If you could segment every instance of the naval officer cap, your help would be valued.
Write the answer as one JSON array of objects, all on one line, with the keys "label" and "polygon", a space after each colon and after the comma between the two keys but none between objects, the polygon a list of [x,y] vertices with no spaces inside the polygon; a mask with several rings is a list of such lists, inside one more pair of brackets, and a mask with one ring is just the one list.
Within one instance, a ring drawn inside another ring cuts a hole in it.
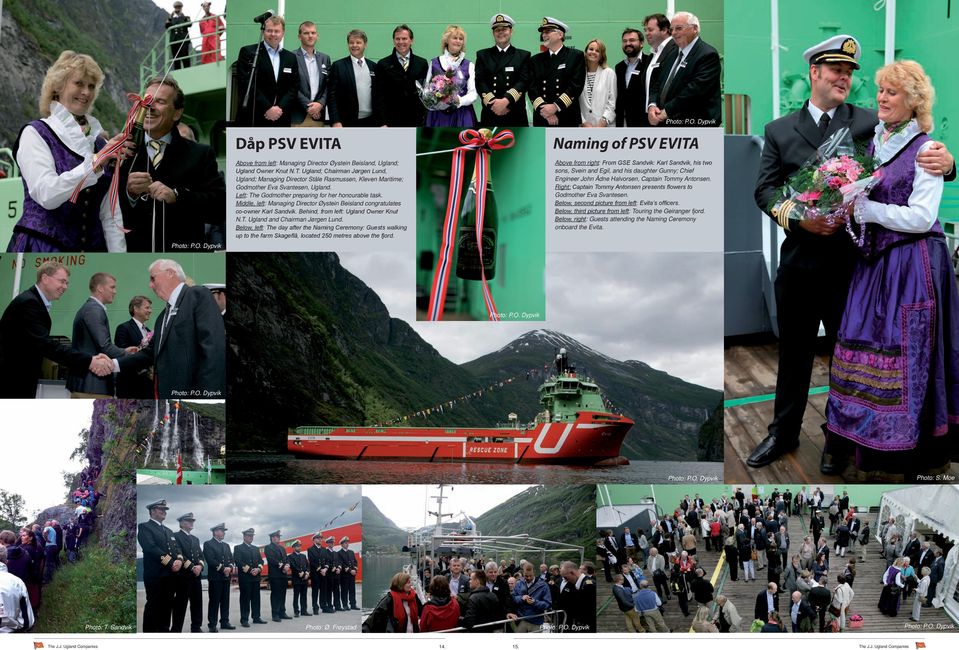
[{"label": "naval officer cap", "polygon": [[552,17],[546,17],[542,18],[542,22],[538,29],[541,33],[547,30],[557,30],[561,31],[565,34],[568,30],[568,26],[561,21]]},{"label": "naval officer cap", "polygon": [[804,58],[810,66],[827,63],[849,63],[855,70],[860,68],[859,61],[861,54],[861,46],[855,38],[849,35],[842,34],[827,39],[807,49],[803,54]]},{"label": "naval officer cap", "polygon": [[499,13],[490,18],[490,27],[494,30],[500,27],[506,27],[513,28],[516,22],[507,14]]},{"label": "naval officer cap", "polygon": [[223,530],[224,532],[228,530],[227,529],[225,525],[225,523],[220,523],[210,528],[211,532],[218,530]]},{"label": "naval officer cap", "polygon": [[181,515],[181,516],[177,518],[178,523],[179,522],[186,521],[190,521],[192,522],[196,520],[192,512]]},{"label": "naval officer cap", "polygon": [[297,548],[301,547],[302,543],[298,539],[293,541],[291,546]]},{"label": "naval officer cap", "polygon": [[270,533],[269,532],[269,536],[270,538],[277,537],[281,537],[281,533],[280,530],[277,530]]},{"label": "naval officer cap", "polygon": [[150,511],[154,509],[170,510],[165,500],[162,499],[147,505],[146,508]]},{"label": "naval officer cap", "polygon": [[327,537],[325,541],[328,542],[334,542],[335,540],[335,539],[332,535],[328,537]]},{"label": "naval officer cap", "polygon": [[249,528],[241,532],[244,535],[249,535],[253,536],[255,534],[255,530],[253,528]]},{"label": "naval officer cap", "polygon": [[340,539],[339,543],[342,545],[344,542],[349,543],[350,541],[349,537],[345,535]]},{"label": "naval officer cap", "polygon": [[314,534],[312,537],[313,540],[320,539],[322,539],[322,537],[321,533],[317,532],[319,533]]}]

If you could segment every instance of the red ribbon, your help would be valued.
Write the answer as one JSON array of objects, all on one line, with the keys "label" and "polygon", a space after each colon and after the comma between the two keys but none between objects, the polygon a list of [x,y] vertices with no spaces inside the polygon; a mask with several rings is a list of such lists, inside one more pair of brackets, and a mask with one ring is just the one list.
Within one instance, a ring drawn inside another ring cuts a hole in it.
[{"label": "red ribbon", "polygon": [[468,151],[475,150],[474,175],[476,179],[476,237],[481,269],[481,283],[484,302],[490,321],[498,321],[499,317],[486,279],[482,256],[482,234],[485,217],[487,180],[489,176],[489,157],[492,151],[509,148],[515,144],[515,136],[511,130],[503,130],[488,137],[482,132],[468,128],[459,134],[459,140],[464,145],[453,150],[451,178],[443,230],[442,242],[432,284],[428,314],[429,321],[437,321],[442,319],[452,259],[453,244],[455,239],[465,172],[465,158]]},{"label": "red ribbon", "polygon": [[[103,160],[115,158],[117,164],[112,177],[108,194],[111,214],[115,219],[118,197],[120,154],[125,142],[129,138],[137,114],[141,108],[148,108],[153,103],[153,96],[148,94],[142,98],[134,93],[128,93],[127,97],[133,104],[129,112],[122,132],[125,137],[97,152],[94,165]],[[83,188],[88,174],[80,182],[70,198],[70,203],[76,203]],[[125,233],[130,230],[120,229]]]}]

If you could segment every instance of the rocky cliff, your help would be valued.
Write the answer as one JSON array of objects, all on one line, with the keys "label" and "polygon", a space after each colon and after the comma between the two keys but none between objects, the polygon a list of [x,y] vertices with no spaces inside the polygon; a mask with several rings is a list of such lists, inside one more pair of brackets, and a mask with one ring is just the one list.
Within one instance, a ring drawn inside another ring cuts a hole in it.
[{"label": "rocky cliff", "polygon": [[129,107],[125,93],[139,91],[139,65],[163,33],[166,13],[149,0],[89,0],[85,2],[59,2],[55,0],[5,0],[0,17],[0,78],[4,79],[4,110],[0,112],[0,147],[12,146],[21,127],[37,117],[40,88],[46,71],[63,50],[69,49],[91,55],[103,69],[105,77],[104,86],[97,100],[93,113],[111,133],[118,131]]}]

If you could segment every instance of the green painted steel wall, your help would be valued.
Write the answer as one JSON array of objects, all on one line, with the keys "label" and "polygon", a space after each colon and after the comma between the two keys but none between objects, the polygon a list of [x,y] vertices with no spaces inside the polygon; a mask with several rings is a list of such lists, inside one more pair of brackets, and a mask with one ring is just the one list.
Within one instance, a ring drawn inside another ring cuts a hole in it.
[{"label": "green painted steel wall", "polygon": [[[654,496],[661,509],[670,511],[679,505],[685,495],[692,497],[697,493],[706,501],[726,495],[731,498],[736,487],[741,487],[748,497],[754,486],[745,484],[735,485],[706,485],[684,484],[648,485],[600,485],[597,490],[597,506],[610,505],[606,499],[607,489],[609,497],[613,504],[620,505],[639,503],[642,498]],[[825,485],[806,485],[807,493],[819,486],[826,494],[841,494],[844,489],[850,495],[850,505],[860,508],[878,506],[885,492],[902,488],[902,485],[852,485],[842,484]],[[759,494],[769,496],[776,487],[783,491],[788,487],[795,495],[804,486],[796,484],[758,485],[764,490]]]},{"label": "green painted steel wall", "polygon": [[[513,42],[518,47],[537,52],[539,42],[537,28],[545,14],[569,24],[570,44],[580,50],[594,37],[606,42],[611,62],[621,59],[620,41],[622,29],[628,25],[641,28],[642,17],[652,13],[665,12],[667,3],[662,0],[598,0],[591,2],[576,0],[545,0],[506,2],[499,0],[475,0],[440,6],[432,0],[395,2],[375,1],[337,4],[334,12],[326,5],[300,0],[289,0],[285,3],[286,35],[284,45],[290,51],[300,46],[296,36],[298,24],[306,20],[316,21],[319,38],[317,48],[330,55],[333,60],[347,56],[346,33],[354,28],[364,29],[369,37],[368,56],[376,61],[392,52],[392,28],[404,22],[414,30],[414,53],[427,58],[438,56],[442,32],[451,22],[460,25],[467,32],[467,53],[493,45],[488,21],[496,12],[506,12],[517,22]],[[258,28],[251,19],[267,9],[277,10],[278,3],[253,0],[230,0],[227,33],[227,61],[235,62],[240,47],[258,41]],[[690,0],[677,3],[677,9],[694,12],[700,20],[702,37],[722,53],[724,48],[723,21],[723,2],[715,0]]]},{"label": "green painted steel wall", "polygon": [[[857,105],[875,107],[874,72],[884,63],[885,40],[885,8],[876,10],[872,1],[847,2],[840,5],[826,0],[807,0],[803,2],[780,0],[778,21],[781,45],[785,48],[780,52],[781,116],[796,109],[808,96],[808,68],[801,54],[810,46],[836,34],[848,33],[856,37],[862,45],[862,69],[856,73],[850,100]],[[959,118],[959,86],[951,82],[954,75],[952,68],[959,31],[959,3],[952,3],[951,16],[947,16],[950,0],[898,0],[896,19],[896,58],[914,59],[922,64],[936,87],[937,99],[934,107],[935,129],[932,136],[942,141],[955,153],[959,146],[955,123]],[[728,94],[744,94],[750,97],[752,112],[751,132],[760,135],[773,114],[772,108],[771,15],[768,0],[726,0],[726,15],[745,18],[726,21],[725,28],[727,42],[724,91]],[[946,183],[940,214],[941,219],[959,218],[959,183]]]},{"label": "green painted steel wall", "polygon": [[[153,329],[157,317],[165,305],[150,289],[148,267],[154,261],[164,256],[133,253],[124,254],[91,253],[87,254],[56,255],[70,270],[70,287],[61,299],[54,302],[50,313],[52,321],[51,335],[71,337],[73,320],[77,311],[89,297],[88,283],[93,273],[103,271],[117,277],[117,297],[107,310],[112,334],[118,324],[129,319],[128,304],[134,295],[145,295],[153,301],[153,315],[148,325]],[[16,254],[0,253],[0,311],[4,310],[14,294],[22,292],[35,284],[37,263],[53,255],[24,254],[24,266],[19,286],[14,287]],[[165,256],[180,263],[188,277],[197,284],[226,282],[225,258],[223,254],[207,253],[203,254],[170,254]]]},{"label": "green painted steel wall", "polygon": [[[509,320],[543,320],[545,313],[544,269],[545,265],[545,131],[541,129],[515,129],[515,144],[511,149],[494,152],[491,157],[491,180],[497,207],[498,223],[496,276],[489,283],[499,313],[523,312],[540,314],[537,318],[509,318]],[[418,163],[418,171],[423,177],[417,196],[417,251],[433,251],[435,259],[439,246],[439,232],[444,216],[443,207],[437,208],[431,188],[438,180],[429,173],[438,164],[444,173],[449,169],[451,154],[430,156],[426,164]],[[450,282],[458,282],[457,295],[465,295],[469,304],[468,314],[474,319],[486,320],[487,316],[483,301],[480,282],[458,280],[453,272]],[[433,269],[417,269],[417,286],[428,294],[432,284]],[[444,150],[457,144],[457,129],[446,129],[443,140],[435,144]],[[473,154],[469,154],[466,161],[467,177],[464,183],[468,183],[474,164]],[[447,177],[441,177],[442,195],[446,197]]]}]

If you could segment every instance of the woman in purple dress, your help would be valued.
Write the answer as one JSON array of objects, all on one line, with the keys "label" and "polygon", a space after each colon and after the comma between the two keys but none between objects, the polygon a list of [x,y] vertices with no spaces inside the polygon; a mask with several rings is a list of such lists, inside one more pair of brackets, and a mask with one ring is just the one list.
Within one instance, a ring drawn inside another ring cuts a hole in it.
[{"label": "woman in purple dress", "polygon": [[441,41],[442,54],[432,60],[425,82],[424,88],[429,88],[434,77],[445,76],[455,84],[457,91],[447,101],[429,109],[426,120],[426,126],[441,127],[475,128],[477,123],[473,104],[478,97],[475,85],[475,73],[474,64],[465,58],[465,48],[466,34],[460,26],[449,25],[444,32]]},{"label": "woman in purple dress", "polygon": [[[24,189],[23,214],[14,227],[14,233],[8,245],[7,252],[68,252],[95,251],[124,252],[126,248],[119,208],[114,219],[107,196],[111,178],[108,161],[99,159],[96,152],[124,137],[120,133],[109,142],[99,122],[90,114],[104,78],[102,70],[90,56],[67,50],[48,70],[42,84],[39,108],[42,119],[32,121],[22,129],[14,146],[14,154],[21,173]],[[80,183],[84,186],[75,202],[69,201]]]},{"label": "woman in purple dress", "polygon": [[916,162],[917,155],[931,146],[933,87],[918,62],[900,61],[881,68],[876,74],[879,123],[870,147],[879,168],[880,179],[867,196],[857,197],[852,213],[864,234],[859,244],[862,255],[854,272],[832,363],[825,454],[839,470],[846,464],[859,480],[916,481],[947,472],[956,447],[957,424],[959,420],[959,299],[950,254],[937,216],[943,189],[943,178],[923,171]]}]

